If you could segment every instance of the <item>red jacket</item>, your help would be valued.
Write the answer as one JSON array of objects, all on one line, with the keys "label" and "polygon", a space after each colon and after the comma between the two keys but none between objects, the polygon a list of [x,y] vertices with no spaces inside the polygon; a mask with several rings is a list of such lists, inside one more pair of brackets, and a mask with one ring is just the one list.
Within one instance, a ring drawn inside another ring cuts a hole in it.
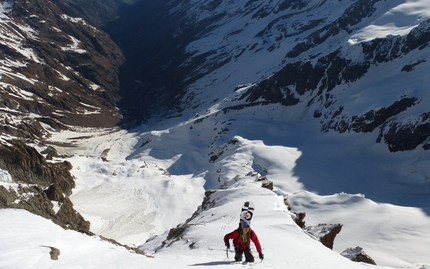
[{"label": "red jacket", "polygon": [[250,241],[252,240],[256,248],[258,253],[262,252],[262,249],[258,238],[255,232],[250,228],[249,232],[246,236],[246,244],[243,240],[240,229],[237,229],[229,233],[224,236],[224,242],[228,241],[229,239],[233,239],[233,243],[234,247],[243,250],[250,246]]}]

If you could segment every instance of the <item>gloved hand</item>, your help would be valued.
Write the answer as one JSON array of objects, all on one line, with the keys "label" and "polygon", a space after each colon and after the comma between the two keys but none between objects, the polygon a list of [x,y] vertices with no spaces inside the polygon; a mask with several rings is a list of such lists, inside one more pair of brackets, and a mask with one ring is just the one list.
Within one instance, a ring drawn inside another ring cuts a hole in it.
[{"label": "gloved hand", "polygon": [[225,240],[225,245],[229,250],[230,248],[230,244],[228,240],[226,242]]},{"label": "gloved hand", "polygon": [[264,255],[261,251],[259,254],[259,257],[262,261],[264,259]]}]

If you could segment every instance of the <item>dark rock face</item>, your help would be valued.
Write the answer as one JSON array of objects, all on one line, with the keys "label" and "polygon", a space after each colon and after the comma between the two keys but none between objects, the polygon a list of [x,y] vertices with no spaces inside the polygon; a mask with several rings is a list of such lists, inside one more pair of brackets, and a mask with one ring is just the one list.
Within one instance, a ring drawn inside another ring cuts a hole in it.
[{"label": "dark rock face", "polygon": [[334,241],[335,238],[338,233],[340,233],[342,226],[341,224],[337,224],[332,227],[331,227],[330,231],[325,234],[325,235],[321,237],[320,242],[321,240],[322,244],[331,249],[333,249]]},{"label": "dark rock face", "polygon": [[47,162],[45,158],[32,147],[28,146],[23,141],[13,140],[14,141],[9,141],[10,145],[0,145],[0,156],[3,156],[0,160],[0,168],[9,172],[15,182],[30,184],[36,184],[43,188],[48,188],[51,184],[55,185],[59,192],[70,195],[75,184],[73,179],[69,171],[72,168],[70,163],[66,162],[56,163]]},{"label": "dark rock face", "polygon": [[[387,143],[390,151],[394,152],[399,151],[403,151],[415,149],[418,145],[423,144],[422,148],[426,150],[430,149],[430,122],[426,121],[419,121],[407,125],[403,125],[400,123],[393,122],[389,124],[389,127],[385,134],[380,134]],[[420,119],[427,117],[427,114],[420,116]]]},{"label": "dark rock face", "polygon": [[[117,71],[119,66],[124,60],[120,50],[108,35],[92,26],[82,19],[75,17],[78,13],[72,8],[61,3],[57,5],[49,1],[43,0],[30,1],[18,0],[8,14],[10,23],[2,23],[0,27],[5,31],[13,33],[10,43],[7,47],[3,44],[3,49],[0,55],[0,60],[5,60],[12,73],[4,73],[0,81],[4,83],[4,90],[0,94],[0,112],[8,111],[9,117],[22,119],[21,127],[14,125],[12,119],[1,119],[3,130],[10,132],[19,137],[40,136],[45,134],[43,128],[36,122],[42,122],[55,129],[65,128],[64,124],[79,126],[113,126],[120,121],[120,115],[116,107],[119,97],[117,90],[119,86]],[[34,113],[37,117],[29,117],[27,113]],[[6,60],[12,58],[22,64]],[[92,112],[91,118],[87,115]]]},{"label": "dark rock face", "polygon": [[[108,0],[98,1],[76,0],[64,0],[65,4],[69,6],[76,10],[77,17],[83,17],[94,25],[99,28],[104,26],[108,23],[118,18],[121,9],[125,8],[129,5],[133,4],[137,0]],[[59,2],[58,5],[62,5]]]},{"label": "dark rock face", "polygon": [[304,218],[306,217],[306,213],[304,212],[294,212],[295,216],[293,219],[294,221],[300,228],[304,229],[305,227],[305,223]]},{"label": "dark rock face", "polygon": [[306,227],[304,230],[318,238],[323,245],[331,249],[333,249],[334,241],[337,234],[340,233],[341,229],[343,225],[341,224],[318,224],[320,225]]},{"label": "dark rock face", "polygon": [[[0,139],[0,170],[6,177],[8,182],[0,187],[0,207],[21,208],[50,219],[63,227],[85,232],[89,231],[90,225],[74,208],[69,198],[75,185],[74,179],[69,171],[72,167],[70,163],[49,161],[58,155],[54,148],[45,146],[42,141],[50,136],[49,130],[65,130],[68,126],[109,127],[116,126],[121,120],[120,112],[117,107],[119,82],[118,69],[124,60],[122,52],[107,34],[82,19],[83,15],[65,2],[59,1],[36,0],[32,1],[19,0],[8,2],[12,4],[0,21],[0,30],[8,36],[0,46],[0,58],[2,65],[0,100],[0,130],[3,136],[11,139]],[[45,149],[42,155],[32,144]],[[113,6],[114,0],[104,3]]]},{"label": "dark rock face", "polygon": [[[15,184],[10,185],[17,185],[16,189],[11,187],[8,189],[4,186],[0,184],[0,208],[16,208],[28,210],[28,211],[52,220],[62,227],[89,233],[90,225],[73,207],[73,204],[67,196],[72,193],[72,189],[75,185],[73,178],[69,171],[72,167],[70,163],[66,162],[55,163],[49,162],[33,148],[28,146],[24,142],[15,140],[9,141],[10,145],[0,145],[0,169],[4,171],[8,171]],[[54,208],[54,203],[59,207],[55,212]]]}]

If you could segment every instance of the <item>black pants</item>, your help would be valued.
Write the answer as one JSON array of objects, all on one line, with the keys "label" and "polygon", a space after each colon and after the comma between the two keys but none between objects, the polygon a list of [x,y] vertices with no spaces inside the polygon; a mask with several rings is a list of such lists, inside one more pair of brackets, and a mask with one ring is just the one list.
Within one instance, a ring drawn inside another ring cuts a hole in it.
[{"label": "black pants", "polygon": [[250,248],[249,247],[244,250],[241,250],[237,248],[235,248],[235,260],[238,261],[242,261],[242,254],[246,255],[245,256],[245,261],[248,262],[254,262],[254,257],[251,252]]}]

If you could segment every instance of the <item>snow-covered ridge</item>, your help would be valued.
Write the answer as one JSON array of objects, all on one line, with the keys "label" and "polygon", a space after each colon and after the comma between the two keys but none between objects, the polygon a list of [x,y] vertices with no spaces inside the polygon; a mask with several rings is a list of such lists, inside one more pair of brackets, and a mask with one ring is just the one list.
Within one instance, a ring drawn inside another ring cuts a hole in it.
[{"label": "snow-covered ridge", "polygon": [[[298,141],[298,137],[304,138],[302,134],[314,132],[310,126],[284,126],[261,128],[269,119],[254,118],[251,125],[245,124],[247,115],[215,113],[206,119],[185,122],[165,129],[149,131],[143,126],[131,133],[119,132],[99,133],[87,141],[78,142],[78,154],[68,159],[74,164],[73,173],[76,177],[77,186],[71,198],[79,212],[93,223],[93,231],[99,234],[107,234],[119,241],[140,248],[157,259],[166,261],[174,257],[179,268],[191,262],[197,266],[213,263],[220,265],[227,262],[222,249],[222,234],[237,227],[237,205],[245,199],[255,201],[257,205],[253,226],[261,238],[267,259],[264,263],[273,266],[286,263],[297,263],[298,268],[306,265],[276,252],[286,248],[293,258],[309,247],[306,242],[314,240],[296,226],[291,218],[292,212],[306,212],[306,226],[315,226],[321,223],[340,223],[344,226],[335,241],[333,254],[338,255],[345,250],[359,246],[380,265],[407,268],[422,268],[415,263],[428,263],[419,245],[426,244],[429,235],[426,228],[429,222],[427,208],[397,206],[381,201],[412,202],[413,188],[402,193],[397,190],[396,184],[390,183],[393,178],[393,173],[383,184],[386,188],[374,188],[376,178],[383,179],[392,159],[381,151],[382,158],[374,157],[360,145],[348,146],[355,138],[344,140],[339,148],[339,138],[328,135],[303,141],[296,149],[283,145],[280,141]],[[169,229],[184,224],[186,228],[179,240],[175,238],[166,241]],[[261,173],[274,183],[274,191],[261,188],[261,182],[256,181],[257,173]],[[321,244],[315,241],[315,258],[320,265],[327,252]],[[205,189],[213,193],[207,202],[213,206],[199,209]],[[61,141],[77,134],[59,133],[53,136],[53,141]],[[228,125],[229,130],[220,135],[222,121]],[[268,138],[269,131],[272,141],[267,145],[257,137]],[[239,136],[231,137],[229,133],[240,133],[255,140],[250,140]],[[393,249],[404,245],[408,250],[400,253]],[[284,202],[286,196],[293,209],[289,212]],[[347,263],[343,268],[353,268],[362,266]],[[331,253],[329,263],[339,261]],[[325,163],[315,163],[319,159],[326,159]],[[91,130],[80,135],[91,136]],[[406,231],[401,235],[397,234],[397,230]],[[226,120],[234,115],[235,121]],[[258,115],[264,115],[262,108]],[[407,231],[420,231],[414,234]],[[303,244],[302,248],[294,247]]]},{"label": "snow-covered ridge", "polygon": [[[52,268],[61,264],[66,268],[95,265],[111,268],[118,268],[126,261],[128,268],[139,268],[143,265],[153,268],[189,268],[206,268],[210,266],[221,266],[232,263],[226,256],[222,238],[224,234],[237,228],[239,210],[243,201],[252,200],[256,205],[252,226],[262,243],[265,260],[254,265],[232,264],[234,268],[253,266],[265,268],[316,268],[369,268],[366,264],[352,262],[341,256],[340,252],[358,245],[380,265],[373,268],[403,268],[424,269],[429,268],[425,247],[429,239],[427,229],[430,221],[427,214],[418,208],[402,207],[374,202],[363,195],[342,193],[324,196],[296,189],[293,193],[285,189],[304,179],[297,178],[292,173],[300,160],[300,155],[295,148],[265,145],[262,141],[254,141],[235,136],[232,142],[222,146],[223,150],[208,172],[187,176],[195,183],[186,180],[180,166],[173,169],[180,161],[176,157],[169,159],[171,152],[155,145],[163,144],[171,149],[178,139],[183,141],[187,125],[158,132],[153,141],[140,147],[150,133],[132,134],[110,132],[109,136],[94,136],[90,145],[99,147],[81,147],[78,155],[68,158],[73,163],[77,184],[72,199],[81,212],[93,222],[95,232],[109,235],[122,242],[139,241],[157,231],[161,226],[175,228],[174,220],[189,218],[193,203],[197,206],[201,201],[203,188],[195,180],[208,174],[220,174],[218,178],[212,176],[211,194],[206,202],[211,205],[197,211],[193,217],[186,222],[186,228],[179,237],[167,240],[168,232],[153,237],[140,247],[148,256],[132,254],[122,248],[111,246],[97,238],[62,230],[47,221],[20,211],[0,210],[1,219],[2,230],[10,226],[10,220],[18,223],[10,233],[0,233],[3,243],[0,264],[13,267]],[[343,224],[343,228],[335,242],[335,251],[330,250],[308,235],[295,224],[292,217],[294,211],[306,213],[306,226],[312,226],[322,222]],[[266,176],[274,182],[274,190],[263,189],[253,169],[265,171]],[[41,246],[55,247],[60,250],[59,260],[51,260],[48,251]],[[184,146],[181,150],[183,159],[193,156],[194,147]],[[200,160],[184,170],[204,168],[207,160]],[[38,259],[37,263],[31,260],[23,260],[17,257],[31,253]],[[30,221],[32,228],[23,234],[21,226]],[[110,145],[104,161],[97,155]],[[287,195],[292,208],[290,213],[284,200]],[[56,140],[68,138],[57,133]],[[142,237],[141,231],[149,227],[147,234]],[[404,251],[397,251],[400,245]],[[28,248],[20,248],[24,243]],[[12,250],[16,255],[8,255]],[[324,181],[329,185],[335,182]],[[198,199],[192,203],[191,198]],[[315,170],[315,176],[320,174]]]}]

